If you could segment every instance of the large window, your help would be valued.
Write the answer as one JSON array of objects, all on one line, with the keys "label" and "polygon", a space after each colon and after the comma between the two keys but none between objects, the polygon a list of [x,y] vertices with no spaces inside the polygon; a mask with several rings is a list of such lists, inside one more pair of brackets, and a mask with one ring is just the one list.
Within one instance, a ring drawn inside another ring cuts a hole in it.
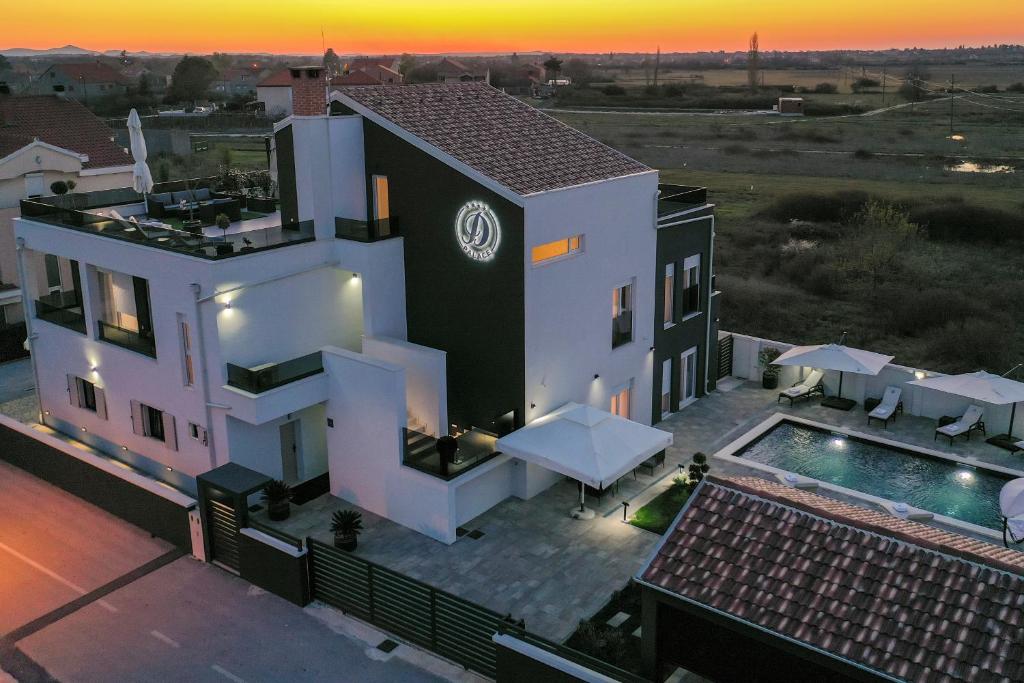
[{"label": "large window", "polygon": [[379,175],[372,176],[373,199],[373,217],[376,224],[373,233],[378,237],[385,237],[391,235],[391,226],[389,182],[387,176]]},{"label": "large window", "polygon": [[632,341],[633,305],[633,284],[629,283],[616,288],[613,292],[612,311],[612,347],[615,348]]},{"label": "large window", "polygon": [[664,301],[663,316],[665,328],[671,326],[674,321],[674,311],[675,299],[674,295],[675,279],[675,263],[670,263],[665,265],[664,282]]},{"label": "large window", "polygon": [[616,389],[612,395],[610,405],[610,412],[615,415],[629,419],[631,416],[631,387],[632,381]]},{"label": "large window", "polygon": [[571,255],[580,252],[582,248],[582,235],[576,235],[567,238],[535,246],[531,249],[531,258],[532,264],[536,265]]},{"label": "large window", "polygon": [[682,300],[682,312],[683,316],[692,315],[700,312],[700,254],[686,258],[683,265]]}]

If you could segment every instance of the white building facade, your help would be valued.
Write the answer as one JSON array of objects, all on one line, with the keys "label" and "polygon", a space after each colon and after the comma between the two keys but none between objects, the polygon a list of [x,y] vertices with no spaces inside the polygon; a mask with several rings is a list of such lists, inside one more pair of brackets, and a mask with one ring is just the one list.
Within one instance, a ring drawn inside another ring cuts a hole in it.
[{"label": "white building facade", "polygon": [[[20,261],[29,271],[48,253],[74,276],[55,304],[53,291],[29,290],[32,347],[44,423],[178,488],[195,491],[195,477],[230,461],[298,486],[318,488],[446,543],[454,542],[457,528],[511,495],[527,499],[560,480],[560,475],[494,451],[496,439],[574,400],[648,424],[661,419],[662,366],[655,335],[666,329],[664,296],[676,285],[666,279],[664,231],[657,173],[483,84],[344,88],[330,95],[318,69],[308,69],[292,94],[297,112],[274,127],[282,225],[252,234],[239,252],[218,253],[105,234],[104,222],[69,225],[68,216],[37,206],[16,222]],[[711,327],[710,230],[702,227],[706,248],[701,328],[691,337],[706,340]],[[455,435],[460,446],[454,458],[444,458],[434,446],[441,435]],[[710,207],[703,202],[678,206],[711,224]],[[145,213],[138,201],[118,205],[121,216]],[[707,346],[700,340],[701,364],[708,364]],[[692,254],[674,253],[679,269]]]}]

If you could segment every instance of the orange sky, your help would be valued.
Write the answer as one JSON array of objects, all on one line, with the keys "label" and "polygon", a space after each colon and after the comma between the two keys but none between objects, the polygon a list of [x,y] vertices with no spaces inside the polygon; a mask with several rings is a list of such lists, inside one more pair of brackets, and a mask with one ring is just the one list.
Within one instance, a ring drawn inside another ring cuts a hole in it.
[{"label": "orange sky", "polygon": [[760,32],[762,50],[899,47],[934,47],[1024,42],[1024,0],[809,0],[430,0],[151,0],[145,3],[122,0],[14,0],[5,3],[0,23],[0,47],[52,47],[70,43],[90,49],[118,49],[204,53],[214,51],[296,53],[320,53],[322,26],[327,44],[342,53],[549,51],[562,52],[653,51],[659,44],[663,51],[742,50],[753,30]]}]

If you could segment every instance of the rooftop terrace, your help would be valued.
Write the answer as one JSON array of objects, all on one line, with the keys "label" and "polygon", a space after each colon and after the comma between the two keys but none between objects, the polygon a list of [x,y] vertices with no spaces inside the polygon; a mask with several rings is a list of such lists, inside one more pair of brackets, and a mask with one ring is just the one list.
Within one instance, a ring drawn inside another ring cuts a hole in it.
[{"label": "rooftop terrace", "polygon": [[[210,191],[210,178],[157,183],[147,197],[128,188],[25,199],[21,201],[21,216],[33,221],[209,260],[219,260],[314,240],[313,221],[284,223],[279,212],[264,204],[260,208],[271,209],[267,212],[240,209],[238,201]],[[188,195],[185,209],[176,201],[169,212],[154,205],[154,196],[173,196]],[[228,215],[231,222],[225,231],[215,226],[216,216],[221,213]],[[211,199],[197,199],[197,193],[204,190]]]}]

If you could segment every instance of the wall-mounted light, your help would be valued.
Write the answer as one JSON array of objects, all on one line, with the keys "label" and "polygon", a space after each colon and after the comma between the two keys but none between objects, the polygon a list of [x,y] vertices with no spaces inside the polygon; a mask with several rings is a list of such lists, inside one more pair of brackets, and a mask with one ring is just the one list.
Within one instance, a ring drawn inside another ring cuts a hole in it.
[{"label": "wall-mounted light", "polygon": [[127,452],[128,449],[126,445],[122,445],[121,448],[121,450]]},{"label": "wall-mounted light", "polygon": [[599,374],[597,373],[596,372],[593,376],[594,381],[599,379]]},{"label": "wall-mounted light", "polygon": [[535,409],[536,408],[536,404],[535,403],[531,403],[530,406],[531,409]]},{"label": "wall-mounted light", "polygon": [[170,466],[166,466],[165,468],[167,472],[172,472],[173,470]]},{"label": "wall-mounted light", "polygon": [[357,279],[359,278],[359,274],[354,272],[352,273],[352,277],[353,279]]},{"label": "wall-mounted light", "polygon": [[45,410],[43,411],[44,415],[49,416],[51,414],[49,410]]},{"label": "wall-mounted light", "polygon": [[655,345],[654,347],[653,345],[649,347],[649,351],[654,351],[655,349]]},{"label": "wall-mounted light", "polygon": [[84,427],[80,427],[80,431],[83,432],[87,432],[87,428],[83,426]]},{"label": "wall-mounted light", "polygon": [[224,308],[229,311],[232,307],[232,304],[230,300],[226,300],[224,304]]},{"label": "wall-mounted light", "polygon": [[92,365],[90,365],[90,370],[92,373],[96,373],[98,369],[98,366],[94,364]]}]

